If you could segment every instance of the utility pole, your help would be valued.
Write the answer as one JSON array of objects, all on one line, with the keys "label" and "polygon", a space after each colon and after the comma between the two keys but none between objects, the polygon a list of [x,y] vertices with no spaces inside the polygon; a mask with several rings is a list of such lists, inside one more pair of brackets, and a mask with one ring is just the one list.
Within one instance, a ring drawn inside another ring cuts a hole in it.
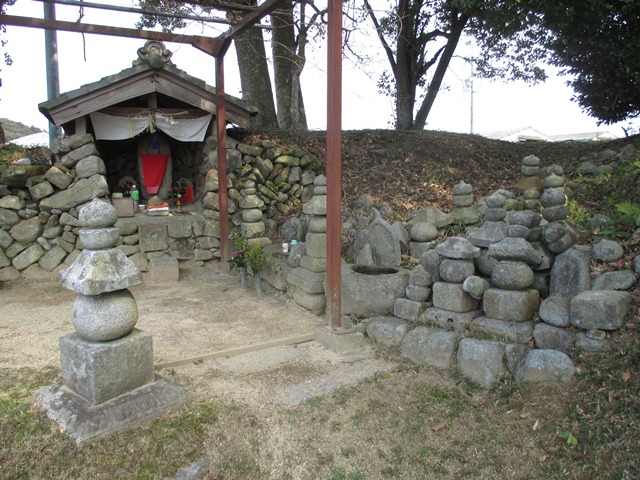
[{"label": "utility pole", "polygon": [[[47,99],[50,100],[59,96],[60,94],[57,44],[57,34],[56,30],[50,29],[45,29],[45,45],[46,67],[47,91]],[[46,1],[43,3],[44,9],[44,20],[56,20],[55,8],[55,4]],[[62,135],[61,128],[49,122],[49,147],[52,147],[55,140]]]}]

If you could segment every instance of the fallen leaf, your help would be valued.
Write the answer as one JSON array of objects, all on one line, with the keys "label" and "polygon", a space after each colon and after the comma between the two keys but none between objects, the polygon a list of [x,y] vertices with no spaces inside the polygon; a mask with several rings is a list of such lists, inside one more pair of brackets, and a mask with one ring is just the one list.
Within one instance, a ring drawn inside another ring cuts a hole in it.
[{"label": "fallen leaf", "polygon": [[630,322],[626,324],[626,328],[629,329],[636,329],[637,327],[638,326],[634,323],[633,323]]},{"label": "fallen leaf", "polygon": [[532,429],[536,432],[539,427],[539,420],[536,420],[536,421],[533,426]]},{"label": "fallen leaf", "polygon": [[436,432],[440,430],[446,426],[448,422],[445,420],[444,420],[432,428]]},{"label": "fallen leaf", "polygon": [[530,417],[531,415],[531,413],[529,412],[527,412],[525,413],[521,415],[520,414],[520,418],[525,419]]},{"label": "fallen leaf", "polygon": [[622,379],[626,384],[630,379],[631,375],[629,371],[624,371],[622,375]]}]

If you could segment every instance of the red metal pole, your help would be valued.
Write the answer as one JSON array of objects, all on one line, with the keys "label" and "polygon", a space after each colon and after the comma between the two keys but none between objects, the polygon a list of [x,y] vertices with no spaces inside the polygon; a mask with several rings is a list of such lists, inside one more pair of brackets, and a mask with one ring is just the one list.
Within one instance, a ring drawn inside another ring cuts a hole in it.
[{"label": "red metal pole", "polygon": [[327,96],[327,280],[330,322],[330,326],[334,328],[341,328],[341,280],[340,276],[341,262],[341,133],[342,99],[342,0],[329,0],[328,27],[328,73]]},{"label": "red metal pole", "polygon": [[222,273],[229,273],[230,269],[230,264],[228,208],[227,170],[226,151],[226,111],[224,85],[224,54],[216,56],[216,115],[217,137],[217,149],[219,196],[219,215],[220,237],[221,269]]}]

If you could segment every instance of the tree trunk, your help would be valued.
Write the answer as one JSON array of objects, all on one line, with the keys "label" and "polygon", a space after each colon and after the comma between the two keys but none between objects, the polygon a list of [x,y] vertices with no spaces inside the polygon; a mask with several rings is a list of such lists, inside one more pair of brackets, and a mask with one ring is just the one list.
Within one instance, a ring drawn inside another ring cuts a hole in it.
[{"label": "tree trunk", "polygon": [[413,127],[416,130],[421,130],[425,128],[427,118],[434,103],[436,97],[441,87],[442,81],[450,63],[452,57],[456,49],[462,32],[469,18],[465,13],[458,16],[456,12],[452,12],[451,32],[448,38],[447,43],[441,56],[426,95],[417,113]]},{"label": "tree trunk", "polygon": [[304,5],[302,5],[301,20],[301,28],[297,43],[295,37],[293,13],[293,2],[282,2],[280,10],[286,10],[287,14],[271,15],[272,27],[272,49],[274,65],[277,112],[278,123],[281,129],[294,130],[304,130],[308,129],[300,84],[300,75],[304,66],[306,41],[306,28],[304,24]]},{"label": "tree trunk", "polygon": [[[251,127],[259,129],[267,128],[277,128],[278,126],[266,56],[262,31],[260,28],[250,28],[234,40],[241,79],[242,99],[259,110],[259,114],[252,120]],[[255,0],[234,0],[234,3],[256,5]]]},{"label": "tree trunk", "polygon": [[398,37],[396,47],[396,68],[394,72],[395,76],[396,90],[396,130],[407,130],[413,128],[413,110],[415,102],[415,83],[412,70],[413,62],[411,49],[412,25],[412,21],[409,11],[409,0],[399,0],[397,15],[399,19]]}]

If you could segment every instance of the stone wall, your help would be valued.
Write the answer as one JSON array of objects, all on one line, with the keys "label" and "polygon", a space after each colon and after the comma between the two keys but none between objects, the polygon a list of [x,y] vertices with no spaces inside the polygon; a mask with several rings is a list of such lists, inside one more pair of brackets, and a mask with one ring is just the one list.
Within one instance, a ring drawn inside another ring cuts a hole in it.
[{"label": "stone wall", "polygon": [[[227,137],[227,160],[229,199],[229,214],[234,225],[239,226],[242,222],[242,211],[241,204],[244,198],[241,193],[245,182],[255,182],[256,195],[262,203],[258,208],[263,212],[263,220],[272,220],[299,208],[301,204],[310,200],[313,195],[313,183],[319,166],[316,160],[296,146],[288,147],[279,147],[269,140],[264,140],[258,145],[249,145],[237,142],[233,138]],[[205,218],[218,220],[218,180],[216,143],[214,137],[206,141],[206,161],[202,164],[196,190],[202,193],[202,202]],[[274,223],[268,222],[267,233],[273,233]]]},{"label": "stone wall", "polygon": [[[111,192],[120,190],[119,179],[129,176],[137,180],[134,142],[122,142],[120,151],[114,141],[107,148],[104,142],[96,143],[90,134],[79,134],[64,139],[52,150],[53,165],[32,165],[30,159],[22,159],[14,165],[4,168],[0,180],[0,282],[22,278],[57,280],[58,272],[72,263],[83,249],[79,236],[80,224],[78,217],[79,210],[94,197],[108,199]],[[190,214],[165,217],[150,217],[142,213],[130,218],[120,218],[117,222],[121,235],[117,245],[144,272],[149,271],[164,258],[176,259],[182,267],[199,268],[220,257],[220,244],[216,139],[211,137],[201,144],[172,145],[174,179],[187,178],[194,183],[197,202]],[[258,200],[253,209],[268,228],[260,233],[266,237],[276,235],[277,217],[295,209],[312,196],[317,162],[297,147],[281,148],[266,139],[256,146],[244,144],[228,138],[227,160],[228,164],[229,211],[232,224],[239,227],[242,222],[243,193],[252,192]],[[253,182],[251,189],[243,189],[246,182]],[[175,273],[179,265],[175,262]]]},{"label": "stone wall", "polygon": [[[606,239],[590,245],[591,233],[567,219],[565,173],[557,164],[542,168],[539,158],[529,156],[522,159],[521,180],[508,189],[500,189],[475,203],[472,185],[462,182],[453,187],[453,209],[448,213],[431,206],[412,213],[407,222],[395,221],[393,212],[386,206],[375,207],[367,194],[343,211],[343,243],[350,243],[342,270],[342,309],[372,341],[388,347],[398,348],[402,356],[418,364],[441,368],[454,368],[484,388],[491,388],[503,376],[514,376],[517,380],[536,382],[571,381],[575,375],[574,360],[579,352],[594,353],[606,348],[609,337],[624,326],[640,270],[640,255],[636,256],[631,269],[618,269],[593,276],[590,265],[616,265],[623,255],[623,245]],[[288,264],[281,259],[273,262],[273,273],[297,266],[295,257],[305,245],[301,244],[289,254]],[[385,282],[404,279],[404,287],[393,294],[390,302],[379,302],[385,296],[377,290],[378,285],[386,294],[392,290]],[[606,158],[635,158],[631,148],[627,147],[619,154],[607,152]],[[367,277],[353,273],[370,267],[376,275]],[[402,253],[407,267],[414,265],[409,274],[401,269]],[[289,290],[298,285],[289,277]],[[467,236],[448,236],[452,230]],[[640,228],[633,234],[640,237]]]}]

